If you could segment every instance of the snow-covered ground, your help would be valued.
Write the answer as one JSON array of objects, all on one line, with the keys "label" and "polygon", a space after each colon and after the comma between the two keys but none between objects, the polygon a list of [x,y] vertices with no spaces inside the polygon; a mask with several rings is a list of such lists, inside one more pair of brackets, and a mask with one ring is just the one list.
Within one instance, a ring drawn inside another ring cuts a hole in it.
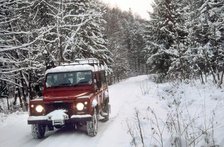
[{"label": "snow-covered ground", "polygon": [[[110,94],[111,112],[110,120],[107,122],[100,122],[99,127],[99,131],[96,137],[89,137],[83,130],[73,131],[75,130],[62,129],[47,133],[44,139],[33,139],[31,133],[30,127],[27,123],[28,114],[23,112],[19,112],[8,115],[4,115],[0,113],[0,146],[9,147],[29,147],[33,146],[42,147],[53,147],[72,146],[81,147],[85,146],[90,147],[129,147],[135,143],[140,147],[143,141],[146,147],[149,147],[156,144],[156,145],[161,146],[161,138],[164,147],[170,146],[168,142],[174,138],[180,136],[182,141],[186,143],[186,134],[196,138],[197,144],[194,146],[199,146],[206,145],[205,142],[207,136],[209,142],[213,142],[221,146],[224,144],[224,117],[223,113],[224,99],[224,90],[218,89],[214,86],[212,84],[202,85],[198,82],[182,83],[183,84],[174,83],[156,84],[147,76],[139,76],[137,77],[131,78],[114,85],[110,86],[109,90]],[[140,127],[142,130],[142,140],[139,129],[138,120],[139,117]],[[177,131],[178,125],[180,132]]]}]

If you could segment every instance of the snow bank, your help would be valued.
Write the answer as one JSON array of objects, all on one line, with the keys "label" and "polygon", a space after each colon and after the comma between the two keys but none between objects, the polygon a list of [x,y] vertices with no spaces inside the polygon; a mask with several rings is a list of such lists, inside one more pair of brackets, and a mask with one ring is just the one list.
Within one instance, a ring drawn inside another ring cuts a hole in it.
[{"label": "snow bank", "polygon": [[7,117],[7,115],[3,113],[0,113],[0,127],[4,125],[3,124],[5,120]]},{"label": "snow bank", "polygon": [[[223,113],[224,101],[224,89],[218,89],[214,84],[208,83],[204,85],[197,81],[192,81],[188,83],[171,82],[173,83],[158,84],[154,90],[150,89],[151,92],[145,93],[141,98],[147,98],[154,96],[151,101],[149,105],[150,111],[146,110],[143,103],[139,109],[141,116],[142,127],[146,130],[144,133],[146,141],[151,140],[148,143],[159,145],[163,144],[167,147],[171,146],[171,141],[175,142],[176,141],[183,144],[182,146],[193,146],[188,142],[192,142],[195,139],[196,146],[202,146],[223,145],[224,135],[224,117]],[[149,135],[154,139],[150,139]],[[162,138],[163,142],[159,141],[161,139]],[[163,130],[162,133],[159,131]],[[136,126],[136,120],[135,123]]]},{"label": "snow bank", "polygon": [[47,114],[47,117],[51,119],[52,120],[63,120],[69,117],[68,116],[66,113],[66,110],[56,110],[54,111],[50,112],[52,113]]}]

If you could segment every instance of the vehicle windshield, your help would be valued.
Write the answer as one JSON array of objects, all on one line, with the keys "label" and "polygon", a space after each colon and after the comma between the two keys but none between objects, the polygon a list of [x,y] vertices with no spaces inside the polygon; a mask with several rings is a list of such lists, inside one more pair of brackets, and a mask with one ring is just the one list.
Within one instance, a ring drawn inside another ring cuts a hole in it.
[{"label": "vehicle windshield", "polygon": [[71,86],[87,84],[92,84],[92,72],[90,71],[74,71],[76,72],[71,72],[55,73],[51,73],[47,74],[46,81],[46,87],[56,87]]}]

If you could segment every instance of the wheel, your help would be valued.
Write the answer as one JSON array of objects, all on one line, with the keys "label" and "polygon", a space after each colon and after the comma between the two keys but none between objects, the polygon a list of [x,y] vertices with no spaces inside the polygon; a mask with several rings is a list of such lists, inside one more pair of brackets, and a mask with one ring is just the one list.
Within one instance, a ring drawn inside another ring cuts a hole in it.
[{"label": "wheel", "polygon": [[105,106],[104,110],[105,114],[103,115],[104,119],[104,121],[108,121],[109,119],[110,109],[110,105],[107,103]]},{"label": "wheel", "polygon": [[32,136],[35,138],[39,139],[43,138],[45,134],[46,127],[47,126],[38,124],[34,124],[31,126],[32,132]]},{"label": "wheel", "polygon": [[103,113],[102,111],[101,116],[102,116],[105,118],[101,121],[105,122],[109,120],[110,109],[110,105],[109,102],[106,102],[104,108],[103,109]]},{"label": "wheel", "polygon": [[53,131],[54,130],[54,126],[50,125],[47,125],[47,127],[49,131]]},{"label": "wheel", "polygon": [[94,113],[92,117],[92,120],[91,121],[87,121],[87,134],[92,137],[96,136],[96,135],[98,131],[98,115],[96,109],[94,109]]}]

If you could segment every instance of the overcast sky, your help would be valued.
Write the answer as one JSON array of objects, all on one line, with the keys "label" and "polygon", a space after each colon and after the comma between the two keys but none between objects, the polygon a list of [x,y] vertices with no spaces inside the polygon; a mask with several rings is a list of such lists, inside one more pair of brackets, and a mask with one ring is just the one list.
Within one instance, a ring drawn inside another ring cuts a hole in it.
[{"label": "overcast sky", "polygon": [[100,0],[108,4],[110,4],[114,6],[120,7],[122,10],[126,10],[127,11],[131,8],[132,12],[137,14],[141,16],[142,18],[149,19],[148,13],[146,12],[151,11],[151,7],[150,5],[152,2],[152,0]]}]

